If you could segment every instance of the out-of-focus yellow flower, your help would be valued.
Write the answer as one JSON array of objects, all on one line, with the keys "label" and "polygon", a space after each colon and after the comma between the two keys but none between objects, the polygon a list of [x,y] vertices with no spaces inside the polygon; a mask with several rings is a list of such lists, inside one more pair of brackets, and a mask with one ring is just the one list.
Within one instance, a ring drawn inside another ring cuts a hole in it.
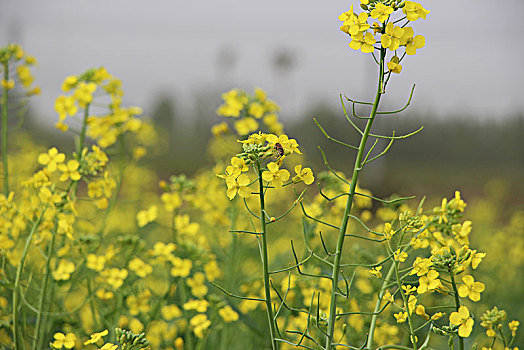
[{"label": "out-of-focus yellow flower", "polygon": [[105,256],[101,256],[93,254],[88,254],[87,259],[86,266],[90,269],[96,271],[102,271],[104,268],[106,261],[106,260]]},{"label": "out-of-focus yellow flower", "polygon": [[80,165],[78,161],[76,160],[70,160],[65,164],[60,164],[59,163],[58,168],[62,173],[60,177],[60,181],[66,181],[69,179],[74,180],[72,181],[77,181],[81,179],[81,176],[78,170]]},{"label": "out-of-focus yellow flower", "polygon": [[171,320],[182,316],[182,311],[175,305],[164,305],[166,306],[162,306],[161,311],[162,317],[166,320]]},{"label": "out-of-focus yellow flower", "polygon": [[142,210],[138,212],[136,218],[138,223],[138,227],[143,227],[157,219],[158,213],[158,211],[157,206],[153,205],[149,209],[145,210]]},{"label": "out-of-focus yellow flower", "polygon": [[258,123],[254,118],[250,117],[246,117],[239,120],[234,123],[234,125],[235,129],[239,135],[246,135],[258,129]]},{"label": "out-of-focus yellow flower", "polygon": [[71,262],[67,260],[61,260],[56,270],[52,273],[55,280],[67,280],[69,279],[71,274],[75,271],[75,265]]},{"label": "out-of-focus yellow flower", "polygon": [[58,164],[63,163],[65,160],[65,154],[61,153],[59,153],[56,147],[53,147],[49,149],[47,153],[43,153],[39,154],[38,158],[38,162],[43,165],[47,167],[45,168],[51,173],[55,172],[57,169]]},{"label": "out-of-focus yellow flower", "polygon": [[130,270],[135,272],[136,275],[143,278],[146,277],[151,274],[153,270],[152,266],[146,263],[139,258],[135,257],[130,261],[128,266]]},{"label": "out-of-focus yellow flower", "polygon": [[209,302],[206,300],[199,300],[193,299],[186,302],[183,306],[184,310],[194,310],[198,312],[206,312],[208,307],[209,307]]},{"label": "out-of-focus yellow flower", "polygon": [[219,309],[219,314],[226,323],[228,323],[236,321],[240,318],[239,317],[238,313],[231,308],[231,306],[227,305]]},{"label": "out-of-focus yellow flower", "polygon": [[211,324],[211,322],[206,318],[208,317],[204,314],[199,314],[190,319],[190,324],[193,329],[194,334],[199,338],[203,338],[203,333]]},{"label": "out-of-focus yellow flower", "polygon": [[170,272],[172,276],[177,277],[187,277],[190,273],[192,266],[192,261],[188,259],[182,259],[178,257],[174,257],[170,260],[173,266]]}]

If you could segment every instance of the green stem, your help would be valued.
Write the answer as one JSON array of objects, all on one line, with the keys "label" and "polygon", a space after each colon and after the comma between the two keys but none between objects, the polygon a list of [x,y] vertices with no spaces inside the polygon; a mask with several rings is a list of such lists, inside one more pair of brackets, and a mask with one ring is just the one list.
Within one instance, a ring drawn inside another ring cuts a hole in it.
[{"label": "green stem", "polygon": [[394,261],[393,262],[393,263],[395,267],[395,271],[397,284],[399,287],[399,291],[403,300],[408,316],[407,318],[410,335],[410,340],[412,344],[414,350],[417,350],[417,344],[414,331],[413,330],[413,326],[411,318],[411,312],[409,309],[409,301],[402,288],[402,284],[398,271],[398,262]]},{"label": "green stem", "polygon": [[[448,270],[451,279],[452,287],[454,292],[455,306],[457,313],[460,307],[460,303],[458,291],[454,276],[454,275],[451,269]],[[462,337],[458,336],[459,342],[459,350],[464,350],[464,341]]]},{"label": "green stem", "polygon": [[378,317],[378,311],[380,310],[381,306],[382,299],[384,295],[388,284],[392,275],[395,270],[395,264],[393,261],[384,280],[381,289],[378,295],[378,299],[373,312],[373,316],[372,316],[369,330],[368,334],[367,343],[366,349],[373,349],[373,339],[377,321]]},{"label": "green stem", "polygon": [[33,225],[30,232],[25,244],[21,257],[20,263],[18,264],[13,290],[13,304],[12,308],[13,329],[13,333],[15,349],[19,349],[20,343],[18,332],[18,309],[19,305],[18,295],[18,291],[20,287],[20,281],[21,275],[29,247],[35,232],[43,218],[45,211],[45,207],[37,220]]},{"label": "green stem", "polygon": [[[8,132],[7,134],[8,128],[8,111],[7,107],[8,101],[8,90],[7,86],[3,86],[2,105],[2,153],[3,169],[4,181],[3,192],[6,198],[8,197],[9,193],[8,170]],[[3,63],[4,73],[4,79],[7,83],[9,76],[9,67],[7,62]]]},{"label": "green stem", "polygon": [[85,144],[85,140],[87,128],[87,123],[89,112],[89,110],[90,104],[87,104],[84,110],[84,114],[83,119],[82,126],[80,134],[80,137],[77,149],[77,156],[80,161],[81,158],[81,154]]},{"label": "green stem", "polygon": [[[186,325],[185,332],[184,347],[188,349],[194,349],[193,344],[193,338],[191,332],[191,328],[188,321],[188,324]],[[181,278],[178,282],[178,286],[177,290],[181,291],[180,292],[181,301],[181,305],[185,304],[187,301],[186,288],[184,283],[182,279]],[[184,315],[184,318],[189,321],[189,312],[185,310],[183,311]]]},{"label": "green stem", "polygon": [[272,305],[270,289],[269,268],[268,258],[267,239],[266,219],[265,208],[264,188],[260,163],[256,162],[259,186],[260,210],[260,214],[262,249],[262,255],[261,253],[263,268],[263,273],[265,297],[266,309],[269,325],[272,349],[277,350],[278,346],[276,339],[276,329]]},{"label": "green stem", "polygon": [[340,270],[342,252],[346,231],[349,221],[349,216],[352,206],[359,174],[363,166],[362,161],[367,140],[369,136],[383,91],[384,65],[385,49],[380,49],[380,57],[378,85],[371,112],[361,139],[354,166],[353,173],[342,223],[340,227],[332,272],[332,281],[331,296],[327,330],[325,350],[331,350],[333,345],[333,340],[336,317],[337,293]]},{"label": "green stem", "polygon": [[39,348],[38,343],[40,342],[41,336],[40,338],[42,320],[45,298],[46,297],[48,281],[50,273],[50,263],[52,255],[54,248],[56,234],[56,230],[57,229],[53,230],[51,241],[49,246],[45,264],[45,273],[42,288],[40,294],[36,325],[33,338],[32,350],[36,350]]}]

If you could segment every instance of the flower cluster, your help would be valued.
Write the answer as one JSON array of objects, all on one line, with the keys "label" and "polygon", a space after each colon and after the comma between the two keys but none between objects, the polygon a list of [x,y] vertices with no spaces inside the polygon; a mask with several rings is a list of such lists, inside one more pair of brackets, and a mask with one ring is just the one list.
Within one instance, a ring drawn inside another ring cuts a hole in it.
[{"label": "flower cluster", "polygon": [[[217,115],[235,118],[234,127],[238,135],[243,136],[253,132],[259,129],[259,121],[260,119],[270,132],[278,134],[282,133],[283,126],[279,121],[278,116],[279,106],[273,101],[267,98],[266,94],[261,88],[255,88],[254,94],[250,94],[244,91],[237,89],[233,89],[221,95],[224,102],[217,110]],[[212,130],[213,134],[218,136],[228,130],[227,123],[221,123],[214,126]]]},{"label": "flower cluster", "polygon": [[[348,11],[341,14],[339,18],[343,23],[340,30],[349,35],[351,39],[349,46],[355,50],[360,50],[365,53],[372,53],[376,50],[383,49],[387,49],[393,52],[393,56],[387,64],[390,72],[399,74],[402,69],[401,61],[405,57],[398,53],[399,48],[404,47],[406,55],[415,55],[417,50],[425,46],[425,38],[421,35],[415,35],[412,27],[407,26],[410,22],[415,21],[420,18],[425,19],[429,11],[423,8],[420,4],[410,1],[390,0],[392,1],[368,0],[361,0],[361,8],[365,11],[358,14],[354,13],[353,4]],[[396,11],[402,11],[404,16],[394,21],[391,17]],[[368,22],[370,18],[376,20],[370,24]],[[380,46],[374,46],[380,43]]]},{"label": "flower cluster", "polygon": [[[39,94],[41,89],[38,86],[32,87],[34,81],[34,77],[31,72],[31,68],[38,63],[33,56],[26,54],[20,45],[16,44],[8,44],[7,46],[0,48],[0,73],[2,73],[2,78],[0,81],[0,86],[4,92],[14,89],[19,83],[26,92],[27,96]],[[10,78],[9,70],[14,68],[16,69],[16,75],[18,82],[17,84],[14,79]]]}]

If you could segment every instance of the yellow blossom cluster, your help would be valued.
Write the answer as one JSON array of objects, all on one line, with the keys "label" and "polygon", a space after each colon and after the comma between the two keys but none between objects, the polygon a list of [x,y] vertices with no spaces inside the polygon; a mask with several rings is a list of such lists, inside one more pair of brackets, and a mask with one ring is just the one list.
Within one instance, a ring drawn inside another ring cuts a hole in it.
[{"label": "yellow blossom cluster", "polygon": [[[253,95],[238,89],[233,89],[228,92],[222,94],[223,103],[217,110],[217,115],[235,118],[234,125],[234,129],[238,135],[243,136],[258,130],[260,119],[270,132],[277,133],[282,133],[283,126],[278,119],[278,114],[280,107],[273,101],[267,98],[266,93],[260,88],[256,87]],[[223,122],[216,125],[212,128],[212,133],[216,136],[221,135],[229,130],[227,123]]]}]

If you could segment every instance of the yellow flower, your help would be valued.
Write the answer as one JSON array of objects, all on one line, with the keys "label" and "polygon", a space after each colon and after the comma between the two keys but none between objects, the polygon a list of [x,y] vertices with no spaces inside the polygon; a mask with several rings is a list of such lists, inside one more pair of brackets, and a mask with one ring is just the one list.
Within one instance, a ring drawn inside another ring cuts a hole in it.
[{"label": "yellow flower", "polygon": [[84,345],[92,344],[96,344],[100,339],[108,334],[108,330],[107,329],[103,331],[98,333],[94,333],[90,335],[91,338],[85,342],[84,341]]},{"label": "yellow flower", "polygon": [[96,90],[97,86],[95,83],[91,82],[88,83],[84,82],[80,82],[77,86],[73,94],[73,95],[78,102],[79,106],[83,108],[85,108],[88,104],[92,102],[92,95]]},{"label": "yellow flower", "polygon": [[54,334],[54,339],[53,343],[50,344],[53,348],[58,349],[62,349],[63,347],[68,349],[72,349],[75,345],[76,340],[76,336],[72,333],[70,333],[64,334],[59,332]]},{"label": "yellow flower", "polygon": [[183,306],[184,310],[194,310],[198,312],[206,312],[209,305],[209,302],[206,300],[199,300],[193,299],[186,302]]},{"label": "yellow flower", "polygon": [[382,273],[381,272],[382,266],[378,266],[373,268],[370,270],[371,275],[372,275],[377,278],[381,278],[382,277]]},{"label": "yellow flower", "polygon": [[80,163],[76,160],[68,160],[67,165],[65,164],[60,164],[59,163],[58,168],[62,173],[60,177],[60,181],[67,181],[69,178],[74,181],[77,181],[81,179],[81,175],[78,171]]},{"label": "yellow flower", "polygon": [[52,273],[55,280],[67,280],[69,279],[71,274],[75,271],[75,265],[71,262],[67,260],[61,260],[59,263],[58,268]]},{"label": "yellow flower", "polygon": [[403,262],[407,259],[408,255],[406,252],[401,252],[400,249],[396,249],[398,250],[394,252],[394,260],[399,262]]},{"label": "yellow flower", "polygon": [[415,308],[415,313],[420,316],[426,320],[428,320],[430,319],[429,315],[425,312],[425,309],[423,305],[417,305],[416,310]]},{"label": "yellow flower", "polygon": [[207,286],[205,284],[205,275],[200,272],[196,272],[192,278],[187,278],[186,281],[187,285],[191,288],[191,292],[195,297],[200,298],[204,297],[207,294],[208,290]]},{"label": "yellow flower", "polygon": [[106,260],[105,256],[100,256],[93,254],[88,254],[87,259],[86,266],[90,269],[96,271],[102,271],[106,262]]},{"label": "yellow flower", "polygon": [[251,192],[247,187],[251,182],[248,176],[244,174],[240,174],[237,179],[230,177],[226,178],[227,192],[227,196],[231,201],[236,195],[238,192],[238,195],[244,198],[248,198],[251,194]]},{"label": "yellow flower", "polygon": [[370,53],[374,51],[374,46],[373,46],[376,42],[375,38],[374,38],[373,34],[367,32],[364,37],[364,32],[360,32],[355,35],[351,36],[352,41],[349,43],[349,47],[355,50],[360,50],[364,53]]},{"label": "yellow flower", "polygon": [[398,26],[394,26],[391,22],[386,25],[385,35],[384,33],[381,37],[381,43],[383,48],[387,48],[392,51],[394,51],[398,49],[401,43],[401,39],[404,35],[404,29]]},{"label": "yellow flower", "polygon": [[194,334],[199,338],[203,338],[203,333],[211,324],[211,322],[206,318],[208,317],[204,314],[199,314],[190,319],[190,324],[193,329]]},{"label": "yellow flower", "polygon": [[283,186],[283,182],[288,180],[290,176],[289,172],[284,169],[279,169],[279,165],[274,162],[270,162],[267,166],[268,171],[264,171],[262,174],[262,179],[266,181],[271,183],[274,187],[279,188]]},{"label": "yellow flower", "polygon": [[427,274],[426,276],[423,276],[419,278],[419,285],[417,289],[417,294],[422,294],[435,289],[441,286],[441,282],[438,278],[439,274],[438,272],[434,270],[430,270]]},{"label": "yellow flower", "polygon": [[55,172],[57,169],[58,164],[63,163],[65,160],[65,154],[61,153],[59,153],[56,147],[54,147],[49,149],[47,153],[43,153],[39,154],[38,159],[38,161],[41,165],[45,165],[48,171],[51,173]]},{"label": "yellow flower", "polygon": [[391,60],[388,62],[387,63],[388,68],[392,73],[399,74],[402,70],[402,66],[399,62],[399,57],[397,56],[393,56]]},{"label": "yellow flower", "polygon": [[314,182],[314,178],[312,170],[310,168],[306,168],[302,169],[302,165],[296,165],[294,169],[297,175],[293,177],[292,182],[297,183],[303,180],[305,184],[308,185],[312,184]]},{"label": "yellow flower", "polygon": [[410,275],[417,274],[419,277],[424,275],[427,274],[431,265],[432,264],[430,259],[428,258],[424,258],[417,257],[414,262],[413,264],[413,268],[410,273]]},{"label": "yellow flower", "polygon": [[461,306],[458,311],[459,312],[454,312],[450,314],[449,321],[453,324],[459,326],[458,335],[461,337],[466,338],[471,334],[474,323],[473,319],[470,316],[469,309],[465,306]]},{"label": "yellow flower", "polygon": [[409,21],[414,21],[420,18],[426,19],[426,15],[430,13],[430,11],[423,8],[421,4],[415,2],[409,1],[405,1],[405,2],[404,6],[402,10],[406,17]]},{"label": "yellow flower", "polygon": [[512,334],[512,337],[514,337],[516,336],[516,332],[520,323],[519,321],[515,320],[514,320],[510,322],[509,321],[508,326]]},{"label": "yellow flower", "polygon": [[122,285],[124,281],[127,277],[129,272],[125,269],[112,268],[108,269],[107,269],[100,272],[100,276],[104,279],[106,280],[104,281],[115,289],[117,289],[122,286]]},{"label": "yellow flower", "polygon": [[298,144],[296,140],[294,139],[289,139],[287,135],[283,134],[278,137],[276,135],[272,134],[268,134],[266,138],[268,143],[271,146],[275,146],[277,142],[281,145],[284,150],[284,154],[287,155],[291,154],[294,152],[300,154],[302,154],[298,148]]},{"label": "yellow flower", "polygon": [[75,76],[69,76],[65,78],[61,88],[65,92],[71,91],[70,90],[75,87],[78,82],[78,78]]},{"label": "yellow flower", "polygon": [[25,88],[29,87],[32,83],[34,79],[32,75],[28,66],[27,66],[22,65],[17,67],[17,73],[20,80],[22,84]]},{"label": "yellow flower", "polygon": [[163,318],[168,321],[182,316],[182,311],[175,305],[166,305],[161,308],[161,313]]},{"label": "yellow flower", "polygon": [[458,292],[460,297],[464,297],[468,296],[471,300],[476,302],[480,300],[480,293],[485,289],[485,285],[480,282],[475,282],[473,277],[471,275],[467,275],[462,277],[463,285],[458,286]]},{"label": "yellow flower", "polygon": [[130,261],[128,266],[130,270],[134,271],[136,275],[143,278],[146,277],[152,273],[153,269],[151,265],[147,264],[137,257],[136,257]]},{"label": "yellow flower", "polygon": [[173,266],[170,272],[172,276],[177,277],[187,277],[190,273],[192,266],[192,261],[188,259],[182,259],[178,257],[174,257],[170,260]]},{"label": "yellow flower", "polygon": [[158,215],[158,211],[157,206],[154,205],[149,208],[150,209],[139,211],[137,214],[136,218],[138,223],[138,227],[143,227],[147,225],[148,223],[152,222],[156,219]]},{"label": "yellow flower", "polygon": [[232,309],[230,305],[226,305],[218,311],[223,320],[227,323],[233,322],[238,320],[239,316],[237,312]]},{"label": "yellow flower", "polygon": [[119,346],[111,343],[107,343],[103,345],[100,349],[101,350],[117,350],[118,347]]},{"label": "yellow flower", "polygon": [[254,118],[250,117],[246,117],[239,120],[234,123],[234,126],[236,130],[239,135],[246,135],[258,129],[258,123]]},{"label": "yellow flower", "polygon": [[396,314],[393,314],[397,321],[397,323],[403,323],[407,320],[408,314],[407,312],[400,312]]},{"label": "yellow flower", "polygon": [[72,116],[76,115],[78,109],[75,98],[72,96],[67,97],[62,95],[60,95],[55,101],[54,109],[59,115],[60,121],[62,121],[68,116],[66,115]]},{"label": "yellow flower", "polygon": [[375,7],[370,13],[371,17],[378,20],[383,23],[389,16],[393,12],[393,8],[380,3],[376,3]]},{"label": "yellow flower", "polygon": [[179,208],[182,204],[182,200],[179,194],[175,192],[166,192],[161,195],[161,201],[163,202],[165,210],[169,212],[173,212],[175,209]]},{"label": "yellow flower", "polygon": [[141,293],[137,296],[133,295],[128,296],[126,300],[126,304],[128,307],[129,313],[134,316],[138,315],[141,312],[146,313],[150,311],[149,298],[151,297],[151,293],[148,289]]},{"label": "yellow flower", "polygon": [[229,128],[226,122],[222,122],[212,126],[211,131],[214,136],[217,137],[221,136],[221,135],[226,133],[229,129]]},{"label": "yellow flower", "polygon": [[10,90],[14,89],[15,85],[15,84],[14,80],[8,80],[2,79],[0,83],[1,87],[7,90]]},{"label": "yellow flower", "polygon": [[248,108],[248,113],[254,117],[259,119],[260,118],[264,115],[265,110],[262,104],[261,104],[257,102],[254,102],[250,104]]}]

